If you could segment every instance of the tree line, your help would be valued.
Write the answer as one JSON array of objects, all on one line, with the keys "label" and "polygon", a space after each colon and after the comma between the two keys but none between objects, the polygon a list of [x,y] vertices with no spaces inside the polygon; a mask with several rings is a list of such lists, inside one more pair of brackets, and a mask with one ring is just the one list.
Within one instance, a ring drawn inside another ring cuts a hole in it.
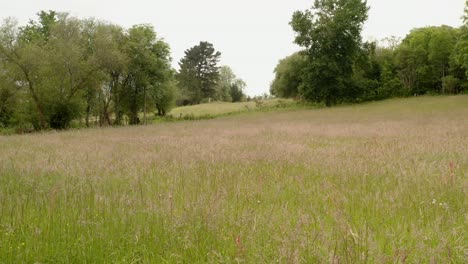
[{"label": "tree line", "polygon": [[[104,126],[147,123],[148,115],[165,116],[174,105],[186,105],[217,101],[237,102],[247,99],[243,92],[246,85],[228,66],[219,66],[221,54],[211,43],[203,41],[186,51],[179,63],[180,68],[177,72],[172,65],[170,46],[158,36],[153,26],[144,24],[125,29],[121,26],[92,19],[81,19],[53,11],[41,11],[36,19],[21,27],[14,19],[7,19],[0,25],[0,128],[15,128],[19,130],[65,129],[75,124],[88,127],[94,125]],[[315,0],[311,9],[294,12],[290,25],[296,34],[294,42],[305,49],[280,61],[275,70],[275,77],[270,89],[271,94],[278,97],[297,98],[330,106],[338,103],[376,100],[399,96],[407,96],[427,94],[452,94],[468,92],[468,0],[465,6],[464,24],[459,28],[444,26],[413,29],[402,41],[393,37],[381,42],[364,42],[361,36],[362,28],[368,16],[367,2],[362,0]]]},{"label": "tree line", "polygon": [[296,33],[295,43],[303,47],[303,50],[281,60],[275,69],[275,78],[271,85],[270,91],[274,96],[290,98],[300,98],[330,106],[338,103],[377,100],[393,97],[429,94],[455,94],[468,92],[468,0],[465,8],[464,25],[459,28],[445,26],[417,28],[413,30],[402,40],[395,37],[388,38],[381,42],[362,42],[361,32],[369,9],[365,0],[317,0],[311,9],[295,12],[290,24]]},{"label": "tree line", "polygon": [[64,129],[69,127],[74,123],[88,127],[94,125],[102,126],[146,123],[150,113],[159,116],[165,116],[175,104],[195,104],[211,100],[232,101],[239,101],[245,98],[243,91],[245,83],[235,75],[228,66],[218,66],[221,53],[215,50],[212,44],[203,42],[187,50],[180,62],[180,71],[173,70],[170,47],[163,39],[158,37],[153,26],[144,24],[125,29],[121,26],[92,19],[81,19],[53,11],[41,11],[36,19],[20,27],[14,19],[6,19],[0,27],[0,127],[9,127],[23,130]]}]

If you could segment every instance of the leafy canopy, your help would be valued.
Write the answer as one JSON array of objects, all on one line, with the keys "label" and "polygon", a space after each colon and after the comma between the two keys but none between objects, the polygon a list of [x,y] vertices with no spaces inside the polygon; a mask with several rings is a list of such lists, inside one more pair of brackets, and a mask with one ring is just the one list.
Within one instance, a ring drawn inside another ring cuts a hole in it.
[{"label": "leafy canopy", "polygon": [[297,35],[295,41],[299,45],[305,48],[308,57],[308,61],[304,76],[305,84],[302,92],[306,99],[322,102],[329,106],[339,101],[348,85],[353,72],[353,65],[361,46],[361,33],[363,25],[367,18],[368,9],[366,1],[358,0],[316,0],[312,8],[305,11],[298,11],[294,13],[290,24]]}]

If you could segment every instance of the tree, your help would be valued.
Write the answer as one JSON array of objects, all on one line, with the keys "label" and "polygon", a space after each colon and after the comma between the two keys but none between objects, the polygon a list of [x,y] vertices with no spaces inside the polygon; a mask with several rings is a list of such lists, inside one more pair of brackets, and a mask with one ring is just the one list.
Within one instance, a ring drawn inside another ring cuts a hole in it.
[{"label": "tree", "polygon": [[[127,31],[118,26],[97,21],[93,19],[78,19],[63,13],[40,11],[37,20],[31,20],[25,27],[19,27],[14,20],[6,20],[0,28],[0,121],[2,126],[28,124],[38,130],[47,128],[64,129],[70,126],[72,121],[77,121],[81,124],[84,116],[85,125],[90,127],[90,118],[93,114],[98,116],[100,125],[120,125],[123,117],[126,113],[131,124],[139,123],[139,113],[143,111],[143,119],[146,124],[147,113],[156,107],[162,116],[167,112],[175,97],[174,72],[171,66],[170,50],[168,44],[157,37],[153,27],[148,25],[137,25]],[[115,115],[115,122],[111,120],[113,110]]]},{"label": "tree", "polygon": [[40,45],[43,41],[40,37],[32,39],[23,38],[20,30],[16,21],[11,19],[6,19],[3,23],[0,29],[0,54],[2,63],[8,68],[8,74],[13,78],[20,88],[27,89],[28,93],[32,99],[30,103],[35,110],[31,119],[37,120],[37,122],[33,122],[36,129],[42,129],[47,127],[47,122],[44,103],[40,97],[40,88],[38,87],[42,79],[40,71],[44,60],[44,55]]},{"label": "tree", "polygon": [[382,99],[387,96],[380,91],[380,83],[382,67],[380,65],[376,54],[377,46],[377,42],[366,42],[361,45],[360,50],[357,55],[353,67],[353,72],[349,86],[342,95],[343,99],[350,102],[361,102],[373,100]]},{"label": "tree", "polygon": [[185,51],[185,57],[179,62],[180,70],[178,76],[179,85],[182,93],[186,101],[193,104],[199,104],[203,99],[216,98],[216,85],[219,79],[219,68],[217,65],[219,61],[221,53],[214,50],[213,44],[206,42],[199,42],[201,43]]},{"label": "tree", "polygon": [[47,108],[50,128],[61,129],[67,128],[72,120],[82,116],[83,104],[82,98],[88,91],[88,86],[95,90],[99,85],[100,70],[98,66],[94,64],[94,53],[93,48],[90,43],[92,42],[92,32],[94,28],[92,21],[85,21],[75,18],[71,18],[66,14],[58,14],[56,23],[50,28],[50,37],[44,51],[47,57],[43,74],[48,79],[43,82],[44,85],[43,90],[48,92],[44,96],[48,109]]},{"label": "tree", "polygon": [[410,94],[423,94],[429,92],[437,93],[435,92],[445,93],[445,88],[443,80],[450,72],[450,65],[452,54],[460,34],[459,30],[446,26],[429,27],[414,29],[406,37],[396,51],[396,57],[400,76],[404,85]]},{"label": "tree", "polygon": [[96,75],[99,71],[93,62],[93,50],[90,46],[91,40],[89,34],[85,34],[85,30],[91,30],[94,24],[70,17],[64,13],[57,13],[53,11],[46,12],[42,11],[38,15],[38,22],[32,20],[24,27],[19,28],[12,24],[4,23],[1,35],[0,53],[8,65],[10,75],[22,90],[26,91],[31,100],[25,97],[24,102],[31,104],[30,111],[30,121],[36,129],[43,129],[48,127],[56,129],[62,129],[67,128],[72,120],[81,116],[83,103],[82,97],[88,86],[96,86]]},{"label": "tree", "polygon": [[468,30],[468,1],[466,1],[465,5],[464,14],[465,12],[463,19],[464,23],[460,29],[460,35],[452,53],[451,58],[451,66],[452,74],[459,79],[464,81],[465,90],[468,90]]},{"label": "tree", "polygon": [[[168,44],[161,40],[158,40],[153,48],[153,55],[155,56],[154,67],[150,73],[149,86],[152,99],[159,116],[165,116],[168,111],[172,108],[175,103],[177,86],[175,80],[175,72],[171,66],[170,48]],[[145,114],[146,116],[146,109]]]},{"label": "tree", "polygon": [[312,8],[308,10],[295,12],[290,24],[297,35],[294,43],[306,48],[308,60],[305,69],[304,80],[305,80],[302,93],[306,99],[325,103],[328,107],[342,99],[342,95],[349,85],[350,79],[353,73],[353,67],[356,56],[359,52],[361,45],[361,33],[363,25],[367,18],[368,8],[365,1],[359,0],[316,0]]},{"label": "tree", "polygon": [[220,69],[220,74],[216,89],[217,93],[216,99],[219,100],[229,102],[239,102],[243,100],[245,96],[243,92],[247,84],[241,79],[237,77],[229,66],[222,66]]},{"label": "tree", "polygon": [[237,79],[231,84],[230,89],[230,97],[232,98],[232,102],[240,102],[244,100],[245,99],[245,95],[243,92],[246,86],[246,84],[243,80],[239,79]]},{"label": "tree", "polygon": [[301,87],[304,83],[302,77],[303,79],[303,71],[306,65],[307,61],[307,57],[303,53],[297,52],[279,61],[279,62],[274,71],[275,75],[275,78],[272,83],[270,89],[270,93],[273,95],[284,98],[294,98],[300,96]]},{"label": "tree", "polygon": [[408,94],[404,90],[402,84],[398,75],[398,68],[397,63],[395,57],[396,50],[402,41],[393,37],[390,38],[384,39],[387,45],[381,46],[377,45],[375,52],[375,62],[379,65],[380,69],[380,87],[378,93],[379,99],[383,99],[392,97],[397,96],[404,96]]},{"label": "tree", "polygon": [[171,109],[175,104],[176,96],[176,92],[177,88],[176,83],[173,78],[167,80],[169,81],[165,81],[152,89],[151,88],[151,93],[152,99],[155,105],[157,114],[159,116],[165,116]]},{"label": "tree", "polygon": [[[94,57],[102,72],[106,76],[98,90],[99,112],[100,123],[108,125],[121,125],[123,113],[122,99],[123,93],[123,82],[127,72],[130,59],[124,49],[126,38],[123,28],[117,25],[100,23],[99,22],[94,33],[94,40],[93,44],[95,53]],[[113,107],[113,111],[115,115],[115,120],[112,124],[111,117],[111,107]]]},{"label": "tree", "polygon": [[14,80],[11,76],[8,76],[9,72],[8,70],[4,68],[4,64],[0,62],[0,127],[7,127],[11,125],[12,121],[15,110],[18,106],[19,96],[19,87],[15,85]]},{"label": "tree", "polygon": [[231,91],[231,86],[234,81],[236,78],[236,76],[232,70],[229,66],[222,66],[219,71],[220,74],[216,89],[217,91],[216,100],[218,100],[228,102],[232,102]]},{"label": "tree", "polygon": [[144,123],[146,123],[146,115],[148,108],[149,88],[158,89],[162,87],[161,84],[167,81],[168,73],[170,70],[170,51],[169,47],[164,41],[157,39],[156,34],[153,27],[149,25],[138,25],[132,27],[129,31],[127,41],[125,45],[125,51],[130,59],[127,75],[124,82],[124,106],[129,117],[130,124],[136,124],[140,123],[138,115],[140,111],[143,111],[144,117]]}]

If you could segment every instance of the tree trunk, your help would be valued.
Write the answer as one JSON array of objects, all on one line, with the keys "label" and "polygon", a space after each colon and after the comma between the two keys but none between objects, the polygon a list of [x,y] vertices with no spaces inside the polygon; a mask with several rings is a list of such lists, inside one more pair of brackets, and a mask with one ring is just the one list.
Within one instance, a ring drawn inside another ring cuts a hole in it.
[{"label": "tree trunk", "polygon": [[147,117],[146,119],[147,112],[146,114],[147,108],[147,99],[146,90],[147,90],[145,86],[144,91],[144,115],[143,124],[146,125],[147,125]]},{"label": "tree trunk", "polygon": [[112,73],[111,74],[112,78],[111,89],[111,93],[113,97],[115,118],[114,125],[121,125],[122,121],[122,116],[120,108],[120,98],[118,89],[119,87],[119,82],[120,74],[114,72]]},{"label": "tree trunk", "polygon": [[29,79],[29,77],[27,77],[27,80],[29,84],[29,89],[31,93],[33,100],[36,106],[36,109],[38,113],[39,117],[40,127],[41,129],[45,129],[47,126],[47,124],[44,112],[43,107],[36,93],[35,92],[32,82]]},{"label": "tree trunk", "polygon": [[[90,110],[90,105],[88,104],[86,108],[86,112],[85,123],[86,127],[89,128],[89,124]],[[80,119],[81,121],[81,118]]]}]

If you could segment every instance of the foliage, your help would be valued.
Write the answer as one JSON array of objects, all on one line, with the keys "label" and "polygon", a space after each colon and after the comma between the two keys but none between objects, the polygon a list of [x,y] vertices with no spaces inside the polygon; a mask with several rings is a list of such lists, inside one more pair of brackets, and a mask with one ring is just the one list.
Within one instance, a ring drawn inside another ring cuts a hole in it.
[{"label": "foliage", "polygon": [[219,101],[230,102],[232,101],[232,98],[230,94],[231,93],[230,89],[233,83],[236,78],[236,76],[232,70],[229,66],[221,66],[219,70],[219,79],[217,83],[217,95],[215,99]]},{"label": "foliage", "polygon": [[268,110],[287,109],[300,109],[312,107],[312,105],[305,105],[299,102],[289,99],[260,99],[256,102],[254,101],[244,102],[246,101],[233,103],[227,102],[215,102],[203,104],[177,107],[171,110],[169,115],[176,119],[185,118],[183,117],[192,116],[198,118],[206,116],[217,117],[246,112],[255,112]]},{"label": "foliage", "polygon": [[155,105],[158,116],[164,116],[170,111],[172,107],[174,107],[177,95],[177,87],[175,81],[171,79],[172,80],[168,81],[158,85],[161,85],[155,89],[150,89],[150,92]]},{"label": "foliage", "polygon": [[324,103],[329,106],[340,101],[343,94],[348,93],[346,90],[350,84],[350,79],[353,74],[353,66],[361,46],[361,32],[363,25],[367,18],[367,14],[368,8],[365,1],[357,0],[317,0],[311,9],[302,12],[298,11],[294,13],[291,23],[292,28],[297,34],[295,42],[306,49],[308,61],[304,73],[304,84],[301,92],[306,99]]},{"label": "foliage", "polygon": [[127,115],[130,125],[139,123],[139,113],[143,110],[145,121],[147,112],[159,104],[161,113],[166,112],[175,95],[174,74],[171,64],[169,45],[157,37],[153,27],[148,25],[137,25],[127,30],[115,25],[105,23],[91,19],[78,19],[63,13],[40,11],[37,21],[31,20],[26,26],[20,27],[12,20],[5,20],[0,29],[0,76],[2,105],[0,109],[0,119],[3,126],[32,126],[37,130],[50,128],[55,129],[64,129],[69,127],[74,119],[81,123],[83,116],[87,127],[93,117],[102,125],[121,124],[123,115]]},{"label": "foliage", "polygon": [[442,79],[450,74],[450,59],[459,37],[459,30],[446,26],[439,27],[428,27],[413,30],[403,41],[396,51],[396,55],[399,71],[398,71],[402,81],[409,94],[424,94],[430,92],[436,92],[445,93],[442,83]]},{"label": "foliage", "polygon": [[270,93],[275,96],[285,98],[292,98],[299,97],[301,88],[300,86],[303,84],[303,71],[306,65],[307,61],[307,57],[302,53],[298,52],[283,59],[279,62],[274,71],[275,75],[275,78],[272,83],[270,89]]},{"label": "foliage", "polygon": [[[317,0],[310,10],[295,12],[290,24],[296,33],[295,42],[306,49],[300,53],[292,55],[280,61],[275,71],[276,75],[271,87],[271,93],[280,97],[298,97],[318,103],[324,103],[328,106],[342,102],[361,102],[403,96],[430,94],[463,93],[468,86],[468,28],[467,24],[468,2],[465,8],[464,25],[459,29],[446,26],[418,28],[411,31],[402,41],[395,37],[385,38],[382,43],[362,43],[360,33],[368,11],[365,1]],[[300,54],[305,54],[307,58],[303,65],[298,62]]]},{"label": "foliage", "polygon": [[125,50],[130,60],[128,67],[128,71],[123,84],[122,94],[122,98],[124,110],[129,117],[130,124],[138,124],[140,121],[138,116],[139,112],[144,112],[146,118],[148,103],[150,97],[149,93],[161,95],[152,97],[159,100],[160,104],[166,92],[157,90],[164,89],[171,89],[174,87],[166,84],[170,79],[171,75],[170,60],[170,50],[168,45],[164,42],[157,39],[156,34],[152,26],[148,25],[138,25],[133,27],[129,30],[127,40],[125,44]]},{"label": "foliage", "polygon": [[179,62],[180,70],[178,76],[179,85],[185,101],[185,104],[198,104],[205,99],[214,99],[216,96],[216,85],[219,80],[219,66],[217,65],[221,55],[220,51],[215,51],[213,44],[206,42],[200,42],[199,44],[185,51],[185,57]]},{"label": "foliage", "polygon": [[245,90],[246,84],[243,80],[239,79],[237,79],[231,84],[230,89],[230,97],[232,98],[232,102],[240,102],[244,100],[246,98],[243,92],[244,88]]},{"label": "foliage", "polygon": [[[458,72],[458,77],[465,80],[465,82],[468,82],[468,1],[466,1],[463,20],[464,22],[463,26],[460,29],[460,34],[458,42],[455,47],[452,56],[452,69],[454,72]],[[464,72],[465,76],[462,75]]]},{"label": "foliage", "polygon": [[247,84],[241,79],[237,77],[229,66],[222,66],[219,71],[219,79],[217,83],[217,95],[215,99],[220,101],[231,102],[238,102],[242,101],[245,97],[243,91]]}]

